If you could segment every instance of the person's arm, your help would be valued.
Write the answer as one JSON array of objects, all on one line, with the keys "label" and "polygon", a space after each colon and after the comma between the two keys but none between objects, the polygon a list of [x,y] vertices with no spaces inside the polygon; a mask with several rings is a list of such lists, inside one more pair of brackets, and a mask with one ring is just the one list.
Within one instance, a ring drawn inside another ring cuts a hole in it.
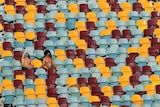
[{"label": "person's arm", "polygon": [[25,64],[24,59],[22,57],[21,62],[22,67],[26,67]]},{"label": "person's arm", "polygon": [[57,71],[58,69],[58,68],[55,64],[52,58],[52,63],[53,69],[54,67]]},{"label": "person's arm", "polygon": [[46,62],[44,58],[42,61],[42,67],[46,69],[48,69],[46,65]]}]

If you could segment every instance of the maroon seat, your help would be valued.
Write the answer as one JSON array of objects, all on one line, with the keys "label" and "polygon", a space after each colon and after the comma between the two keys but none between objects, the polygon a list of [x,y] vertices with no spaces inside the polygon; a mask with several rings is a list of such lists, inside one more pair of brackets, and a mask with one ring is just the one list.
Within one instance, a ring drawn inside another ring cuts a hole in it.
[{"label": "maroon seat", "polygon": [[94,40],[90,39],[89,41],[88,39],[88,48],[94,48],[95,50],[99,47],[98,46],[96,42],[96,40]]},{"label": "maroon seat", "polygon": [[140,66],[135,65],[134,67],[133,65],[132,69],[131,67],[133,75],[140,75],[138,76],[142,75],[142,71],[140,67]]},{"label": "maroon seat", "polygon": [[55,31],[56,30],[54,26],[54,23],[50,22],[45,22],[45,27],[46,31]]},{"label": "maroon seat", "polygon": [[80,39],[84,39],[87,43],[88,41],[89,40],[92,38],[89,36],[89,31],[80,31]]},{"label": "maroon seat", "polygon": [[76,58],[76,52],[72,49],[68,49],[67,48],[66,53],[67,58],[73,59],[72,60]]},{"label": "maroon seat", "polygon": [[36,4],[35,0],[26,0],[27,5],[35,5]]},{"label": "maroon seat", "polygon": [[22,80],[14,80],[14,87],[17,89],[24,89],[24,86]]},{"label": "maroon seat", "polygon": [[23,15],[26,14],[25,6],[19,5],[17,5],[16,8],[16,13],[23,14]]},{"label": "maroon seat", "polygon": [[121,34],[120,30],[112,30],[112,37],[118,40],[121,38],[122,38],[122,34]]},{"label": "maroon seat", "polygon": [[158,28],[157,21],[157,20],[152,19],[147,21],[148,27],[149,28],[150,28],[154,30],[156,28]]},{"label": "maroon seat", "polygon": [[155,86],[156,93],[159,94],[160,94],[160,84],[159,84]]},{"label": "maroon seat", "polygon": [[122,31],[122,33],[123,37],[128,39],[129,41],[130,39],[131,38],[133,37],[131,31],[128,29],[126,29]]},{"label": "maroon seat", "polygon": [[148,75],[149,76],[153,74],[153,72],[150,66],[146,65],[147,66],[142,66],[142,72],[144,75]]},{"label": "maroon seat", "polygon": [[111,6],[111,11],[115,11],[117,14],[119,11],[123,11],[122,10],[119,3],[115,2],[117,3],[112,3]]},{"label": "maroon seat", "polygon": [[30,70],[28,68],[25,72],[25,77],[28,79],[32,79],[33,81],[36,77],[35,72],[34,74],[34,70]]},{"label": "maroon seat", "polygon": [[68,103],[66,98],[60,97],[62,98],[58,98],[58,105],[61,107],[68,107]]},{"label": "maroon seat", "polygon": [[160,20],[160,12],[156,11],[152,11],[151,14],[151,18],[152,20],[156,20],[156,22],[159,18]]},{"label": "maroon seat", "polygon": [[113,91],[115,96],[116,95],[120,96],[124,95],[124,92],[122,87],[120,86],[113,86]]},{"label": "maroon seat", "polygon": [[126,60],[126,65],[131,67],[131,68],[136,65],[135,58],[133,57],[127,57]]},{"label": "maroon seat", "polygon": [[88,84],[91,88],[93,86],[98,86],[98,83],[96,78],[94,77],[89,77],[88,80]]},{"label": "maroon seat", "polygon": [[139,55],[137,52],[135,53],[130,53],[128,57],[135,58]]},{"label": "maroon seat", "polygon": [[44,41],[42,40],[36,40],[38,41],[34,41],[34,46],[35,50],[44,50],[44,46],[43,45]]},{"label": "maroon seat", "polygon": [[37,8],[37,12],[40,13],[46,14],[47,12],[46,5],[38,5]]},{"label": "maroon seat", "polygon": [[86,26],[89,32],[92,30],[96,30],[96,27],[94,23],[95,22],[89,21],[87,23],[86,21]]},{"label": "maroon seat", "polygon": [[105,57],[105,63],[107,67],[111,68],[112,66],[116,66],[118,64],[116,64],[114,59],[112,58],[107,57],[106,59]]},{"label": "maroon seat", "polygon": [[111,104],[110,98],[107,96],[101,96],[100,98],[102,106],[103,105],[105,105],[109,107]]},{"label": "maroon seat", "polygon": [[58,95],[56,91],[56,88],[48,88],[47,91],[47,96],[50,97],[55,97],[57,100],[58,96]]},{"label": "maroon seat", "polygon": [[46,0],[46,3],[49,4],[56,4],[57,3],[56,0]]},{"label": "maroon seat", "polygon": [[41,40],[44,41],[48,39],[45,32],[37,32],[37,40]]},{"label": "maroon seat", "polygon": [[152,38],[153,36],[153,30],[155,29],[149,28],[147,29],[145,29],[144,32],[144,37],[148,37]]},{"label": "maroon seat", "polygon": [[88,84],[86,78],[82,77],[78,77],[80,78],[77,78],[77,82],[79,86],[80,87],[84,86],[88,86]]},{"label": "maroon seat", "polygon": [[47,72],[49,77],[50,78],[55,80],[59,77],[56,70],[52,68],[50,68],[50,70],[49,68]]},{"label": "maroon seat", "polygon": [[151,41],[151,45],[153,46],[157,45],[160,46],[160,39],[158,38],[152,38]]},{"label": "maroon seat", "polygon": [[141,3],[137,2],[136,2],[132,4],[133,11],[138,11],[139,15],[142,10],[143,12],[143,8]]},{"label": "maroon seat", "polygon": [[117,2],[117,0],[108,0],[106,1],[110,4],[108,5],[112,5],[112,4]]},{"label": "maroon seat", "polygon": [[46,84],[48,89],[51,88],[56,88],[55,79],[51,78],[47,78],[46,80]]},{"label": "maroon seat", "polygon": [[139,77],[140,76],[136,76],[134,75],[129,77],[130,82],[133,87],[136,85],[140,84]]},{"label": "maroon seat", "polygon": [[4,23],[4,20],[2,15],[0,15],[0,22],[3,26]]},{"label": "maroon seat", "polygon": [[128,105],[121,105],[121,107],[131,107]]},{"label": "maroon seat", "polygon": [[14,32],[14,29],[12,24],[10,23],[4,23],[4,31],[7,32]]},{"label": "maroon seat", "polygon": [[85,66],[88,68],[95,67],[94,60],[91,58],[86,58],[85,61]]},{"label": "maroon seat", "polygon": [[13,50],[12,43],[10,42],[3,42],[2,46],[3,48],[3,50],[7,50],[12,51]]},{"label": "maroon seat", "polygon": [[102,93],[100,87],[95,85],[91,87],[91,89],[92,95],[99,96],[99,98],[104,94]]},{"label": "maroon seat", "polygon": [[13,0],[5,0],[5,4],[8,5],[15,5],[15,1]]},{"label": "maroon seat", "polygon": [[155,57],[159,55],[159,49],[155,46],[150,47],[148,48],[148,52],[150,56],[154,56]]},{"label": "maroon seat", "polygon": [[24,32],[24,28],[22,23],[14,23],[14,31],[17,32]]},{"label": "maroon seat", "polygon": [[76,54],[78,58],[82,58],[84,61],[86,58],[86,54],[84,49],[77,49],[76,52]]},{"label": "maroon seat", "polygon": [[14,76],[19,75],[23,75],[23,70],[14,70]]},{"label": "maroon seat", "polygon": [[23,52],[21,51],[15,51],[13,52],[14,58],[15,60],[19,60],[20,61],[22,57]]},{"label": "maroon seat", "polygon": [[88,4],[80,4],[79,8],[80,6],[80,12],[82,12],[86,13],[90,11],[89,8]]}]

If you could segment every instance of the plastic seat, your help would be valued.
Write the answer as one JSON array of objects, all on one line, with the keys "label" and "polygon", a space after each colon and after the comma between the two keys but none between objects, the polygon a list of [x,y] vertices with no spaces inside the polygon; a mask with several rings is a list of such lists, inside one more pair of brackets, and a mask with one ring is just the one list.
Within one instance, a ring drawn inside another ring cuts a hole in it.
[{"label": "plastic seat", "polygon": [[132,4],[133,6],[133,11],[138,11],[140,13],[143,9],[142,4],[138,2],[136,2]]},{"label": "plastic seat", "polygon": [[3,90],[2,95],[5,99],[4,102],[4,104],[12,104],[14,101],[14,94],[12,90]]},{"label": "plastic seat", "polygon": [[82,58],[84,61],[86,57],[86,53],[84,49],[77,49],[76,52],[76,54],[78,58]]},{"label": "plastic seat", "polygon": [[66,23],[66,18],[64,14],[65,13],[57,13],[56,12],[55,17],[57,21],[57,22],[61,22]]},{"label": "plastic seat", "polygon": [[43,44],[46,50],[48,49],[49,50],[54,50],[55,49],[55,45],[53,41],[51,40],[45,40]]},{"label": "plastic seat", "polygon": [[142,75],[139,77],[139,81],[140,81],[142,85],[145,85],[150,83],[150,80],[148,75]]},{"label": "plastic seat", "polygon": [[132,11],[129,13],[129,17],[132,18],[130,19],[136,21],[140,19],[140,15],[139,15],[138,11]]},{"label": "plastic seat", "polygon": [[154,73],[155,74],[160,75],[159,72],[159,65],[154,65],[152,68],[152,70]]},{"label": "plastic seat", "polygon": [[62,78],[67,79],[69,76],[69,74],[66,68],[59,68],[57,72],[58,75]]},{"label": "plastic seat", "polygon": [[88,4],[80,4],[79,8],[80,12],[84,12],[85,13],[89,12],[89,8]]},{"label": "plastic seat", "polygon": [[30,98],[35,99],[36,97],[34,90],[30,88],[28,88],[24,90],[24,92],[27,98]]},{"label": "plastic seat", "polygon": [[[47,91],[47,96],[52,97],[53,97],[57,98],[58,96],[57,91],[56,93],[56,88],[48,88]],[[52,101],[53,101],[53,100],[52,99]],[[56,103],[56,105],[57,105],[57,104]]]},{"label": "plastic seat", "polygon": [[129,20],[129,16],[127,11],[119,11],[118,13],[118,17],[121,18],[119,19],[125,22],[127,22]]},{"label": "plastic seat", "polygon": [[142,67],[142,73],[145,75],[151,76],[153,72],[152,71],[151,67],[149,65],[147,66],[148,65]]},{"label": "plastic seat", "polygon": [[[95,12],[88,12],[87,11],[86,16],[89,22],[92,22],[96,23],[97,21],[98,20]],[[95,29],[95,28],[94,27],[94,29]]]},{"label": "plastic seat", "polygon": [[[50,41],[51,39],[54,43],[55,42],[58,40],[58,36],[55,31],[48,31],[46,35],[46,37],[44,33],[41,33],[44,34],[45,39],[47,37],[48,37]],[[42,36],[43,36],[44,35],[42,35]]]},{"label": "plastic seat", "polygon": [[30,23],[34,25],[36,20],[35,19],[34,15],[36,14],[33,12],[34,13],[30,12],[29,14],[29,12],[25,14],[24,17],[25,21],[28,23]]},{"label": "plastic seat", "polygon": [[94,60],[91,58],[86,58],[85,61],[85,66],[88,68],[95,67]]},{"label": "plastic seat", "polygon": [[7,32],[13,32],[14,30],[13,26],[12,25],[12,24],[7,23],[5,24],[4,25],[4,31]]},{"label": "plastic seat", "polygon": [[5,4],[4,9],[7,14],[12,14],[10,15],[14,16],[16,12],[14,6],[12,5],[6,5]]},{"label": "plastic seat", "polygon": [[137,94],[142,96],[142,95],[146,94],[146,91],[143,85],[137,84],[139,85],[136,85],[135,84],[134,89],[136,93]]},{"label": "plastic seat", "polygon": [[90,77],[91,75],[91,73],[89,69],[85,67],[81,68],[80,67],[79,71],[82,77],[85,77],[86,79]]},{"label": "plastic seat", "polygon": [[26,88],[30,88],[34,90],[35,90],[35,85],[33,80],[32,79],[28,79],[26,78],[24,82],[25,89]]},{"label": "plastic seat", "polygon": [[68,5],[68,10],[75,15],[79,12],[79,8],[77,4],[72,3]]},{"label": "plastic seat", "polygon": [[119,3],[117,1],[116,3],[112,3],[111,6],[111,11],[115,11],[117,13],[121,11],[122,10]]},{"label": "plastic seat", "polygon": [[143,2],[143,7],[145,11],[150,12],[154,11],[154,7],[152,3],[150,2]]},{"label": "plastic seat", "polygon": [[53,107],[58,107],[58,103],[56,98],[52,97],[50,97],[47,99],[47,103],[49,107],[55,106]]},{"label": "plastic seat", "polygon": [[154,21],[154,19],[157,20],[158,20],[160,16],[159,17],[159,12],[157,11],[152,11],[151,13],[151,17]]},{"label": "plastic seat", "polygon": [[110,78],[109,76],[110,86],[112,87],[116,86],[120,84],[118,79],[119,78],[115,76],[111,76]]},{"label": "plastic seat", "polygon": [[127,96],[128,95],[131,97],[133,97],[131,96],[135,94],[135,91],[132,85],[127,85],[129,86],[125,86],[123,89]]},{"label": "plastic seat", "polygon": [[37,8],[37,12],[40,13],[46,14],[47,12],[46,5],[38,5]]},{"label": "plastic seat", "polygon": [[134,103],[140,106],[142,106],[143,102],[143,101],[140,95],[136,94],[134,94],[134,96],[133,94],[131,98]]},{"label": "plastic seat", "polygon": [[117,26],[114,20],[108,20],[110,21],[106,21],[106,26],[109,30],[113,30],[117,29]]},{"label": "plastic seat", "polygon": [[87,97],[91,96],[91,91],[89,87],[87,86],[84,86],[80,87],[80,92],[82,96],[86,96]]},{"label": "plastic seat", "polygon": [[26,0],[27,5],[35,5],[36,3],[36,1],[34,0]]},{"label": "plastic seat", "polygon": [[150,95],[146,94],[145,94],[141,96],[143,97],[142,98],[144,102],[143,106],[146,105],[152,105],[153,103],[153,99]]},{"label": "plastic seat", "polygon": [[146,20],[150,20],[151,18],[151,14],[150,13],[145,11],[141,11],[140,16],[142,19]]},{"label": "plastic seat", "polygon": [[44,41],[40,40],[34,42],[34,46],[35,50],[44,50],[44,46],[43,45]]},{"label": "plastic seat", "polygon": [[22,6],[18,5],[16,7],[16,13],[19,13],[24,15],[26,12],[25,7],[21,5]]}]

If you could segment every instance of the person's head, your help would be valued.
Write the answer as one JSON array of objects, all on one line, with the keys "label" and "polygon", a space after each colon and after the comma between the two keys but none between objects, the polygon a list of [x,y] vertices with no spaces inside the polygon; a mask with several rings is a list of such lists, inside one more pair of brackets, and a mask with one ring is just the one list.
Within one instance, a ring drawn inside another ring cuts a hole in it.
[{"label": "person's head", "polygon": [[51,52],[48,50],[47,49],[44,53],[45,56],[47,56],[51,57]]},{"label": "person's head", "polygon": [[28,52],[24,52],[23,57],[24,58],[28,57],[29,59],[30,57]]}]

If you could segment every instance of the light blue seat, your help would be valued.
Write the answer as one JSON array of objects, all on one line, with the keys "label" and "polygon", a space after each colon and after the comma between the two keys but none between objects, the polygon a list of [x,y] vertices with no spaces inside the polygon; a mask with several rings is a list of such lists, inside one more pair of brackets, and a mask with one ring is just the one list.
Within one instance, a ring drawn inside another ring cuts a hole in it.
[{"label": "light blue seat", "polygon": [[66,46],[63,40],[58,40],[54,43],[56,44],[56,49],[61,49],[65,50],[66,48]]},{"label": "light blue seat", "polygon": [[3,16],[5,22],[11,23],[9,22],[14,22],[14,17],[10,14],[4,14],[4,18]]},{"label": "light blue seat", "polygon": [[71,21],[76,22],[76,20],[77,20],[75,15],[72,13],[68,13],[67,16],[67,21]]},{"label": "light blue seat", "polygon": [[97,30],[91,30],[89,34],[90,37],[94,40],[101,39],[100,34],[101,33]]},{"label": "light blue seat", "polygon": [[96,22],[96,26],[98,30],[99,31],[107,29],[106,28],[105,21],[103,20],[99,20]]},{"label": "light blue seat", "polygon": [[40,22],[36,22],[35,25],[36,32],[45,32],[45,27],[44,23]]},{"label": "light blue seat", "polygon": [[119,19],[116,23],[119,30],[122,31],[128,28],[127,27],[127,26],[124,21],[120,20]]},{"label": "light blue seat", "polygon": [[77,97],[70,96],[68,99],[69,105],[71,107],[79,107],[79,101]]},{"label": "light blue seat", "polygon": [[101,78],[101,73],[99,69],[96,67],[92,67],[90,68],[91,76],[91,77],[95,77],[97,80],[100,76]]},{"label": "light blue seat", "polygon": [[12,32],[5,32],[4,35],[4,39],[8,42],[14,43],[13,42],[15,41],[14,36]]},{"label": "light blue seat", "polygon": [[32,41],[25,41],[24,44],[24,48],[29,47],[33,47],[34,46]]},{"label": "light blue seat", "polygon": [[155,104],[153,103],[152,107],[159,107],[160,105],[160,104]]},{"label": "light blue seat", "polygon": [[[154,105],[155,104],[159,104],[160,106],[160,94],[155,94],[152,96],[154,101],[153,104]],[[157,107],[158,107],[158,106],[157,105]]]},{"label": "light blue seat", "polygon": [[110,47],[117,48],[119,47],[119,44],[117,39],[113,38],[111,38],[108,42]]},{"label": "light blue seat", "polygon": [[136,22],[134,20],[130,20],[126,22],[126,24],[129,30],[131,30],[133,33],[136,28],[137,30]]},{"label": "light blue seat", "polygon": [[153,72],[155,73],[153,74],[156,74],[160,76],[160,66],[159,65],[155,65],[151,67]]},{"label": "light blue seat", "polygon": [[129,42],[130,42],[132,48],[133,47],[139,48],[140,46],[140,39],[135,37],[133,38],[131,38]]},{"label": "light blue seat", "polygon": [[56,57],[54,51],[55,50],[50,50],[50,49],[49,50],[51,53],[52,60],[53,59],[57,58]]},{"label": "light blue seat", "polygon": [[80,74],[77,68],[73,67],[75,68],[68,68],[68,70],[70,74],[71,77],[78,78],[80,77]]},{"label": "light blue seat", "polygon": [[24,51],[27,51],[29,55],[32,60],[35,59],[34,47],[26,47]]},{"label": "light blue seat", "polygon": [[145,90],[144,86],[140,84],[138,84],[134,86],[134,89],[136,93],[140,92],[144,92]]},{"label": "light blue seat", "polygon": [[153,102],[153,100],[152,96],[149,95],[149,94],[146,94],[142,95],[142,98],[144,103],[142,104],[146,104],[152,106]]},{"label": "light blue seat", "polygon": [[60,4],[59,6],[58,4],[58,9],[60,12],[65,14],[66,16],[69,11],[67,5],[68,4]]},{"label": "light blue seat", "polygon": [[4,6],[2,4],[0,7],[0,15],[4,16],[5,15]]},{"label": "light blue seat", "polygon": [[59,68],[57,72],[60,77],[65,79],[69,77],[69,71],[65,68]]},{"label": "light blue seat", "polygon": [[46,73],[45,69],[41,68],[37,68],[39,69],[36,69],[35,73],[38,78],[41,78],[45,80],[48,78],[47,71]]},{"label": "light blue seat", "polygon": [[44,55],[44,51],[42,50],[34,50],[35,56],[37,59],[43,59]]},{"label": "light blue seat", "polygon": [[77,48],[77,47],[74,41],[72,40],[67,40],[65,43],[67,47],[67,49],[71,49],[76,50]]},{"label": "light blue seat", "polygon": [[24,27],[26,32],[29,31],[35,31],[35,26],[33,24],[29,23],[25,23]]},{"label": "light blue seat", "polygon": [[120,66],[112,66],[111,68],[112,76],[120,77],[122,75],[121,68]]},{"label": "light blue seat", "polygon": [[59,68],[64,68],[64,66],[65,66],[63,61],[58,59],[54,59],[54,61],[55,65]]},{"label": "light blue seat", "polygon": [[55,4],[49,4],[48,3],[47,8],[48,13],[57,13],[58,11],[57,5]]},{"label": "light blue seat", "polygon": [[78,87],[70,87],[69,90],[69,94],[73,97],[79,98],[80,97],[80,93]]},{"label": "light blue seat", "polygon": [[135,95],[135,91],[132,85],[127,85],[129,86],[124,86],[123,91],[127,94],[125,95],[129,95],[131,97],[134,93]]},{"label": "light blue seat", "polygon": [[139,81],[142,83],[139,83],[145,86],[146,84],[150,84],[151,83],[150,79],[148,75],[142,75],[139,77]]},{"label": "light blue seat", "polygon": [[61,78],[57,78],[55,82],[57,86],[58,87],[64,87],[66,84],[66,78],[60,77]]},{"label": "light blue seat", "polygon": [[115,59],[118,57],[118,49],[114,47],[111,47],[107,48],[107,55],[112,58]]},{"label": "light blue seat", "polygon": [[152,107],[152,105],[147,104],[143,104],[142,107]]},{"label": "light blue seat", "polygon": [[89,68],[85,68],[87,67],[83,68],[80,68],[79,72],[81,75],[81,77],[83,77],[87,79],[91,76],[91,72],[90,72]]},{"label": "light blue seat", "polygon": [[128,56],[127,49],[122,47],[119,47],[118,49],[119,57],[127,57]]},{"label": "light blue seat", "polygon": [[24,25],[25,23],[24,17],[23,14],[21,14],[17,13],[17,15],[16,13],[14,17],[16,22],[16,23],[20,23]]},{"label": "light blue seat", "polygon": [[114,11],[112,11],[108,13],[108,18],[111,20],[118,21],[118,14]]},{"label": "light blue seat", "polygon": [[130,44],[127,38],[120,38],[119,41],[120,48],[121,47],[128,49],[130,46]]},{"label": "light blue seat", "polygon": [[35,18],[36,22],[40,22],[44,24],[46,19],[45,20],[45,15],[42,13],[37,13],[35,16]]},{"label": "light blue seat", "polygon": [[131,11],[129,14],[130,19],[135,21],[135,22],[140,19],[140,17],[138,11]]},{"label": "light blue seat", "polygon": [[75,28],[75,23],[77,22],[73,21],[68,21],[67,19],[66,25],[66,29],[70,30],[74,30]]},{"label": "light blue seat", "polygon": [[87,48],[86,53],[86,54],[88,58],[92,58],[93,59],[97,57],[97,54],[95,49],[93,48]]},{"label": "light blue seat", "polygon": [[17,98],[17,96],[14,100],[13,106],[14,105],[16,107],[25,107],[25,99],[21,98]]},{"label": "light blue seat", "polygon": [[152,66],[158,65],[157,64],[156,60],[154,56],[149,56],[146,58],[147,64],[147,65]]},{"label": "light blue seat", "polygon": [[97,48],[96,50],[97,56],[104,57],[106,57],[107,54],[106,49],[102,48]]},{"label": "light blue seat", "polygon": [[118,0],[118,2],[120,5],[124,2],[127,2],[127,0]]},{"label": "light blue seat", "polygon": [[151,14],[149,12],[145,11],[141,11],[140,16],[141,18],[147,21],[151,19]]},{"label": "light blue seat", "polygon": [[67,58],[67,59],[64,60],[64,64],[65,68],[70,69],[70,68],[74,68],[74,64],[72,59]]},{"label": "light blue seat", "polygon": [[140,107],[140,105],[136,104],[133,103],[131,106],[132,107]]},{"label": "light blue seat", "polygon": [[96,3],[92,3],[89,5],[92,12],[96,12],[96,13],[100,12],[100,8],[98,4],[97,5],[97,1]]},{"label": "light blue seat", "polygon": [[83,96],[82,95],[79,99],[80,106],[88,107],[92,107],[90,105],[89,99],[87,97]]},{"label": "light blue seat", "polygon": [[128,105],[130,107],[132,104],[131,97],[129,95],[125,94],[126,95],[122,95],[121,98],[122,103],[120,104],[124,105]]},{"label": "light blue seat", "polygon": [[103,86],[108,86],[109,85],[109,81],[106,77],[102,76],[101,75],[98,79],[98,82],[101,89],[102,89]]},{"label": "light blue seat", "polygon": [[129,3],[132,4],[138,1],[136,0],[128,0]]},{"label": "light blue seat", "polygon": [[14,92],[11,90],[7,90],[3,89],[2,94],[3,99],[4,97],[4,104],[12,104],[14,101]]},{"label": "light blue seat", "polygon": [[24,48],[23,44],[21,43],[23,42],[20,42],[14,41],[13,44],[14,49],[18,49],[23,50]]},{"label": "light blue seat", "polygon": [[58,95],[59,93],[59,97],[63,97],[68,99],[69,95],[69,92],[67,87],[58,87],[57,90]]},{"label": "light blue seat", "polygon": [[[54,9],[53,11],[46,13],[45,17],[46,15],[46,20],[47,22],[51,22],[55,23],[56,21],[55,16],[55,12],[59,10],[54,11]],[[52,7],[53,8],[54,8],[54,6]],[[50,8],[51,6],[52,6],[51,4]],[[49,5],[48,4],[48,6],[49,6]]]},{"label": "light blue seat", "polygon": [[53,41],[51,40],[45,40],[43,44],[43,46],[44,46],[46,50],[55,50],[55,45]]},{"label": "light blue seat", "polygon": [[139,39],[143,37],[144,35],[142,31],[138,29],[134,29],[132,32],[134,33],[132,33],[134,37],[134,38],[138,38]]},{"label": "light blue seat", "polygon": [[140,65],[141,69],[143,65],[144,67],[147,63],[145,59],[143,59],[145,58],[141,56],[137,56],[135,60],[135,61],[139,67]]},{"label": "light blue seat", "polygon": [[35,4],[40,5],[45,5],[46,4],[46,0],[34,0],[38,3]]},{"label": "light blue seat", "polygon": [[58,40],[58,36],[56,32],[54,31],[48,31],[46,35],[49,39],[49,40],[53,40],[51,41],[56,42]]},{"label": "light blue seat", "polygon": [[110,100],[112,103],[112,105],[116,105],[121,106],[121,100],[120,96],[116,95],[112,95],[114,96],[111,96]]},{"label": "light blue seat", "polygon": [[24,91],[23,89],[18,89],[18,88],[14,90],[14,94],[16,98],[20,98],[23,99],[25,98]]},{"label": "light blue seat", "polygon": [[36,107],[36,100],[31,98],[25,98],[25,105],[27,105],[27,107]]},{"label": "light blue seat", "polygon": [[66,29],[66,25],[62,22],[56,22],[55,25],[56,30],[59,31],[65,31]]},{"label": "light blue seat", "polygon": [[18,60],[13,60],[12,63],[12,70],[22,70],[22,66],[20,61]]},{"label": "light blue seat", "polygon": [[97,15],[98,19],[101,20],[107,21],[108,19],[108,17],[106,13],[104,12],[98,12]]},{"label": "light blue seat", "polygon": [[25,79],[24,84],[26,89],[27,88],[31,88],[35,90],[35,88],[34,81],[31,79]]},{"label": "light blue seat", "polygon": [[86,22],[87,20],[86,16],[84,12],[79,12],[76,14],[76,19],[77,17],[78,21],[82,21]]},{"label": "light blue seat", "polygon": [[14,75],[11,69],[9,70],[3,70],[2,74],[3,72],[3,76],[5,79],[14,80]]},{"label": "light blue seat", "polygon": [[37,97],[36,102],[38,106],[39,107],[48,107],[47,104],[46,99],[44,98],[38,98]]},{"label": "light blue seat", "polygon": [[3,60],[2,63],[2,72],[6,70],[11,70],[11,63],[8,61]]},{"label": "light blue seat", "polygon": [[114,87],[112,86],[118,86],[120,84],[118,78],[119,77],[114,76],[110,76],[112,77],[109,77],[110,86]]},{"label": "light blue seat", "polygon": [[58,31],[57,36],[58,34],[59,39],[64,41],[65,42],[70,39],[69,38],[67,31]]},{"label": "light blue seat", "polygon": [[126,57],[122,56],[118,56],[117,58],[116,56],[115,62],[117,65],[118,66],[125,66],[126,64]]},{"label": "light blue seat", "polygon": [[107,50],[108,46],[108,43],[106,39],[99,39],[98,38],[97,43],[99,47],[99,48],[103,48]]}]

